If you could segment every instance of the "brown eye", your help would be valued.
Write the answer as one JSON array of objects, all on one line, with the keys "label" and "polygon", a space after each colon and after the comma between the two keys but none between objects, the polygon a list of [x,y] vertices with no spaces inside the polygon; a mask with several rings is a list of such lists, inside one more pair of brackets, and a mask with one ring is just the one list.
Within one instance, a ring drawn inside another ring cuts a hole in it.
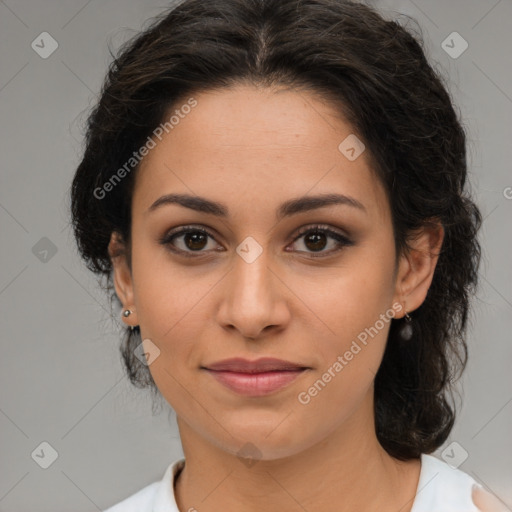
[{"label": "brown eye", "polygon": [[208,235],[201,232],[188,232],[183,235],[183,240],[186,247],[192,250],[202,250],[207,242]]},{"label": "brown eye", "polygon": [[324,233],[315,231],[310,233],[305,236],[304,242],[307,248],[313,251],[319,251],[323,249],[326,245],[328,237]]},{"label": "brown eye", "polygon": [[[168,247],[172,251],[188,256],[194,256],[194,252],[199,254],[208,252],[207,245],[210,237],[213,241],[214,239],[213,235],[203,228],[193,227],[187,226],[166,234],[160,240],[161,244]],[[215,250],[216,244],[208,250]]]},{"label": "brown eye", "polygon": [[[209,239],[215,240],[214,236],[208,231],[203,228],[191,226],[185,226],[172,231],[163,236],[160,240],[161,244],[169,248],[170,251],[185,256],[200,256],[205,255],[209,252],[219,250],[219,246],[214,243],[208,250]],[[326,257],[338,252],[344,247],[354,245],[352,241],[344,235],[327,227],[317,226],[313,226],[302,230],[295,239],[294,243],[303,238],[303,244],[306,250],[298,250],[299,253],[305,253],[312,257]],[[326,251],[324,249],[329,246],[330,240],[332,248]]]},{"label": "brown eye", "polygon": [[[329,256],[339,251],[344,247],[354,245],[354,243],[344,235],[326,227],[318,226],[312,226],[304,229],[300,231],[294,242],[302,238],[304,239],[303,244],[307,250],[298,252],[306,252],[313,251],[309,253],[311,257],[320,257]],[[335,248],[328,251],[323,251],[324,248],[329,245],[328,240],[335,240],[331,245]]]}]

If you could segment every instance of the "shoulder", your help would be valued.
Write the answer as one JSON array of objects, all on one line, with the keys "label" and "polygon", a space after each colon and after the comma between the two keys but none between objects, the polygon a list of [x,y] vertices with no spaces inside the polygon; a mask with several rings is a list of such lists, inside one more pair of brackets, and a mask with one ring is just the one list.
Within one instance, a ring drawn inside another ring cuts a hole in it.
[{"label": "shoulder", "polygon": [[153,482],[135,493],[107,509],[103,512],[151,512],[154,499],[158,488],[160,484],[159,482]]},{"label": "shoulder", "polygon": [[185,459],[181,458],[176,460],[167,467],[160,481],[156,481],[148,485],[121,501],[107,509],[103,512],[151,512],[154,510],[165,510],[169,512],[179,512],[175,499],[174,492],[174,485],[176,477],[184,466]]},{"label": "shoulder", "polygon": [[480,512],[509,512],[509,509],[497,498],[492,494],[484,489],[484,488],[477,484],[473,487],[472,498],[475,505]]},{"label": "shoulder", "polygon": [[434,510],[438,512],[452,512],[456,511],[475,512],[501,512],[502,509],[496,508],[496,503],[489,498],[489,494],[477,483],[475,479],[465,472],[432,455],[421,454],[421,470],[416,495],[411,512],[430,512]]}]

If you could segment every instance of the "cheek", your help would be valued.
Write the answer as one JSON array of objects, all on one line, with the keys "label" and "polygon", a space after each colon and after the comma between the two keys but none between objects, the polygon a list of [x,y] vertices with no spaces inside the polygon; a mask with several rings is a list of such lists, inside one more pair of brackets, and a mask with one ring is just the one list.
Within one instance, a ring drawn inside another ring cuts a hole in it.
[{"label": "cheek", "polygon": [[133,258],[133,275],[135,302],[142,339],[150,339],[159,350],[159,357],[150,364],[149,368],[156,383],[166,397],[178,397],[183,395],[179,382],[188,387],[196,385],[187,381],[192,373],[205,358],[208,346],[202,348],[198,343],[208,331],[213,332],[211,309],[211,304],[208,300],[210,292],[220,277],[205,269],[201,274],[196,267],[179,266],[160,248],[148,250],[140,249],[145,244],[139,244],[139,249]]},{"label": "cheek", "polygon": [[333,428],[351,417],[354,413],[368,397],[383,357],[393,312],[386,305],[382,305],[371,297],[362,297],[354,294],[335,305],[328,316],[331,332],[318,338],[314,348],[319,362],[310,376],[298,390],[295,399],[298,410],[314,419],[315,424],[321,423],[325,429]]},{"label": "cheek", "polygon": [[175,335],[175,331],[191,325],[190,314],[193,315],[195,307],[207,291],[209,279],[194,279],[191,275],[194,271],[172,263],[171,257],[166,253],[164,248],[157,247],[149,241],[139,244],[138,250],[134,251],[133,262],[133,275],[135,304],[139,322],[144,330],[145,336],[161,340]]},{"label": "cheek", "polygon": [[[380,251],[368,248],[368,251],[361,251],[351,259],[347,258],[342,267],[332,269],[332,273],[321,279],[302,279],[298,293],[313,313],[308,328],[313,331],[309,336],[320,363],[302,390],[305,394],[303,402],[309,402],[305,407],[313,409],[318,407],[319,415],[334,415],[347,413],[362,399],[373,380],[382,360],[390,325],[395,312],[392,308],[394,255],[393,249],[383,245]],[[329,403],[337,403],[333,410],[325,405]]]},{"label": "cheek", "polygon": [[[316,269],[310,273],[301,275],[301,279],[295,279],[294,291],[304,304],[309,313],[311,330],[313,329],[326,340],[335,340],[331,342],[321,342],[330,350],[340,350],[366,328],[372,326],[390,307],[394,292],[393,270],[394,266],[394,254],[392,249],[382,245],[378,250],[369,246],[363,250],[354,251],[337,266],[320,272]],[[289,279],[294,279],[290,273]]]}]

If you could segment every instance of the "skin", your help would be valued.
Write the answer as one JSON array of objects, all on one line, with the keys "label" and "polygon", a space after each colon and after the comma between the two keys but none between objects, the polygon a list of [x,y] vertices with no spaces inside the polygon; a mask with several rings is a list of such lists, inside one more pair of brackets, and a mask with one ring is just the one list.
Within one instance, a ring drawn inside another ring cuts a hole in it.
[{"label": "skin", "polygon": [[[401,462],[388,455],[376,439],[373,410],[374,379],[382,358],[389,329],[389,321],[307,405],[299,403],[297,396],[314,384],[350,347],[354,339],[396,303],[403,307],[395,319],[420,307],[432,280],[444,234],[441,226],[421,230],[412,243],[412,250],[396,259],[389,204],[384,189],[371,169],[367,151],[351,162],[337,148],[353,130],[330,104],[309,92],[242,85],[193,95],[199,104],[145,156],[136,178],[132,207],[132,269],[123,255],[113,257],[115,290],[124,307],[134,312],[122,320],[128,325],[140,325],[143,340],[149,339],[161,353],[148,367],[161,393],[176,412],[186,463],[175,488],[179,509],[205,511],[231,510],[258,511],[410,511],[416,493],[420,469],[420,460]],[[225,388],[199,367],[234,356],[253,360],[268,355],[311,367],[287,387],[265,397],[244,397]],[[365,211],[346,205],[333,205],[276,220],[276,209],[288,199],[324,193],[338,193],[353,197],[364,205]],[[173,204],[147,212],[153,202],[169,192],[197,195],[226,204],[230,214],[225,219]],[[209,229],[215,237],[205,240],[198,254],[182,235],[173,241],[176,248],[200,256],[187,258],[173,253],[158,240],[172,229],[190,224]],[[328,236],[319,250],[303,235],[297,239],[297,230],[321,223],[347,236],[354,243],[334,252],[337,242]],[[263,252],[250,264],[235,251],[248,236],[255,238]],[[247,442],[258,449],[251,466],[236,454]],[[123,244],[114,233],[109,247],[111,254]],[[153,350],[146,340],[144,349]],[[320,252],[329,256],[313,258]]]},{"label": "skin", "polygon": [[510,508],[505,505],[501,500],[494,495],[488,491],[481,487],[474,486],[472,493],[472,498],[474,503],[479,510],[483,512],[510,512]]}]

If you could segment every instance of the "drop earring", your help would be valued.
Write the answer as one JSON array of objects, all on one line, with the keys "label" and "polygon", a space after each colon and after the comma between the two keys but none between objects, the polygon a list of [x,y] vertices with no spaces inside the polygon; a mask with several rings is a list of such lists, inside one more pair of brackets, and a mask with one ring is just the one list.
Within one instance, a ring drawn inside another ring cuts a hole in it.
[{"label": "drop earring", "polygon": [[404,320],[402,324],[399,329],[398,333],[401,338],[406,341],[408,341],[412,338],[413,334],[412,317],[406,312],[404,316]]}]

